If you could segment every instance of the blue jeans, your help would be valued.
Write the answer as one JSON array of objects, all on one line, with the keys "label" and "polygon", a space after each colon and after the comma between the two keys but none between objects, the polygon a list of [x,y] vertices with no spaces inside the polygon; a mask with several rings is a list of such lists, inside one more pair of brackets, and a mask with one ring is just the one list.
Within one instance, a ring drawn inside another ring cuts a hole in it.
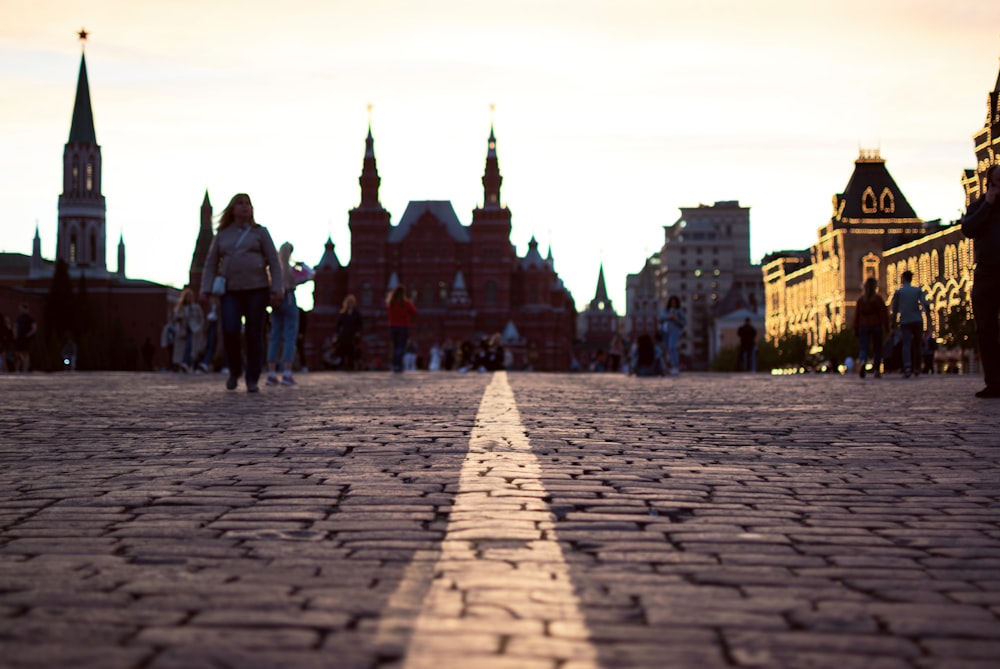
[{"label": "blue jeans", "polygon": [[869,343],[872,343],[872,351],[873,355],[872,360],[874,371],[879,372],[881,366],[883,353],[882,351],[883,333],[881,325],[867,325],[858,327],[859,351],[859,362],[863,365],[869,360]]},{"label": "blue jeans", "polygon": [[749,348],[740,348],[740,364],[742,371],[752,372],[756,372],[756,347]]},{"label": "blue jeans", "polygon": [[407,347],[409,328],[401,326],[390,326],[390,336],[392,344],[392,372],[403,372],[403,358]]},{"label": "blue jeans", "polygon": [[294,292],[289,290],[279,306],[272,308],[271,319],[271,330],[267,356],[268,363],[281,362],[283,371],[291,373],[295,355],[299,321],[299,313]]},{"label": "blue jeans", "polygon": [[914,368],[913,361],[917,360],[916,370],[919,374],[921,357],[923,323],[918,323],[900,324],[902,351],[902,364],[905,372],[910,373]]},{"label": "blue jeans", "polygon": [[221,299],[221,322],[224,344],[230,376],[239,377],[244,369],[241,348],[241,327],[245,325],[246,355],[246,380],[248,384],[257,384],[263,367],[264,339],[264,320],[269,299],[269,289],[265,288],[226,292]]},{"label": "blue jeans", "polygon": [[186,330],[184,349],[182,362],[185,366],[190,367],[192,363],[192,350],[194,337],[190,327],[185,325],[185,332]]},{"label": "blue jeans", "polygon": [[213,363],[213,359],[217,342],[218,331],[218,322],[214,320],[206,320],[206,347],[202,362],[207,367],[211,370]]},{"label": "blue jeans", "polygon": [[671,368],[679,368],[679,342],[682,332],[680,329],[666,329],[664,332],[665,342],[667,350],[667,357]]}]

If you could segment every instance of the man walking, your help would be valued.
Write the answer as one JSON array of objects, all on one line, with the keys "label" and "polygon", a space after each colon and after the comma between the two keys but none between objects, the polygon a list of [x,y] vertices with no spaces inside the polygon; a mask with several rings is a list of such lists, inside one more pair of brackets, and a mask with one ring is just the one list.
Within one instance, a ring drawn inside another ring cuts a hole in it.
[{"label": "man walking", "polygon": [[980,355],[986,387],[976,393],[977,398],[1000,398],[1000,329],[997,322],[1000,317],[1000,196],[1000,165],[995,164],[986,171],[986,194],[970,205],[960,227],[965,236],[974,240],[975,266],[972,294],[972,303],[978,339]]},{"label": "man walking", "polygon": [[740,364],[742,371],[752,372],[756,372],[756,339],[757,331],[752,325],[748,316],[741,327],[737,330],[737,334],[740,340]]},{"label": "man walking", "polygon": [[916,360],[916,374],[919,375],[922,359],[921,346],[924,329],[923,313],[928,315],[928,330],[930,330],[930,313],[929,306],[921,288],[911,285],[913,273],[906,269],[901,276],[902,285],[895,291],[891,301],[891,323],[894,328],[897,324],[897,316],[901,336],[904,376],[908,378],[914,373],[914,360]]}]

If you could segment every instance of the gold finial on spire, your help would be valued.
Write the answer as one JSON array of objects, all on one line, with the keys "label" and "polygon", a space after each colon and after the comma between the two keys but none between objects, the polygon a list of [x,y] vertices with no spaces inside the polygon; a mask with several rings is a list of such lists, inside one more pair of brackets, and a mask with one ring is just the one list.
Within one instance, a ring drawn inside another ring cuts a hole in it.
[{"label": "gold finial on spire", "polygon": [[367,106],[368,120],[369,126],[371,125],[372,119],[373,104],[368,102]]},{"label": "gold finial on spire", "polygon": [[490,106],[491,122],[491,128],[494,124],[494,120],[495,104],[491,102]]}]

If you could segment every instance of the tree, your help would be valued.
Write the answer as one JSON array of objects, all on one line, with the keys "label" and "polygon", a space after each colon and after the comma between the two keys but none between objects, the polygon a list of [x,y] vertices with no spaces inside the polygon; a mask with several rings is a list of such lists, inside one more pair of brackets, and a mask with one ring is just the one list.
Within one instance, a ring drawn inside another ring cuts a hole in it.
[{"label": "tree", "polygon": [[951,308],[943,320],[940,335],[947,349],[959,349],[964,354],[966,350],[978,348],[978,340],[973,312],[963,296],[959,303]]},{"label": "tree", "polygon": [[848,356],[856,358],[859,352],[858,340],[851,329],[845,328],[837,332],[829,335],[823,345],[823,354],[827,361],[834,365],[842,364]]},{"label": "tree", "polygon": [[67,263],[59,258],[56,262],[52,281],[44,306],[44,322],[47,336],[58,342],[76,329],[76,317],[75,303],[72,286]]}]

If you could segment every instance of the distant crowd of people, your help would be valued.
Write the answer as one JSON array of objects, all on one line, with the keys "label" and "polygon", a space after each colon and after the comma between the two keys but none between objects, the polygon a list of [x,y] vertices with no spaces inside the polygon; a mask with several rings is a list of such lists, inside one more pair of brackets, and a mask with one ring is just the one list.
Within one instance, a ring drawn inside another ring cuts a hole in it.
[{"label": "distant crowd of people", "polygon": [[[302,345],[305,315],[295,301],[295,287],[313,276],[306,265],[291,262],[292,246],[288,241],[277,250],[267,229],[256,222],[248,194],[236,194],[222,212],[207,258],[199,292],[185,288],[161,334],[161,347],[167,349],[172,370],[198,373],[215,369],[220,338],[226,389],[235,390],[242,376],[248,393],[258,392],[260,377],[266,368],[266,385],[295,386],[294,363],[303,360]],[[845,361],[863,378],[897,367],[906,378],[932,371],[935,342],[929,305],[921,289],[912,284],[913,273],[905,270],[888,306],[878,292],[878,279],[869,276],[855,305],[853,329],[858,341],[858,361]],[[971,204],[961,222],[962,233],[975,241],[975,269],[972,300],[985,385],[977,397],[1000,398],[1000,202],[1000,164],[987,169],[984,195]],[[412,369],[492,371],[511,367],[512,360],[499,333],[481,340],[476,347],[470,342],[433,344],[426,362],[419,360],[415,343],[410,340],[410,328],[419,311],[405,286],[397,285],[385,299],[391,350],[391,369],[396,375]],[[587,367],[592,371],[621,371],[641,377],[679,375],[681,367],[679,343],[688,322],[679,297],[670,295],[659,316],[657,332],[640,334],[628,347],[617,335],[606,350],[597,351]],[[348,295],[342,305],[334,336],[324,344],[321,358],[327,367],[354,371],[362,367],[363,320],[354,296]],[[0,317],[0,371],[29,371],[32,342],[39,328],[27,304],[22,304],[15,320]],[[748,317],[736,333],[739,339],[739,370],[756,372],[757,332]],[[69,338],[61,351],[67,368],[76,369],[76,344]],[[151,368],[154,345],[147,339],[140,349],[147,368]]]}]

